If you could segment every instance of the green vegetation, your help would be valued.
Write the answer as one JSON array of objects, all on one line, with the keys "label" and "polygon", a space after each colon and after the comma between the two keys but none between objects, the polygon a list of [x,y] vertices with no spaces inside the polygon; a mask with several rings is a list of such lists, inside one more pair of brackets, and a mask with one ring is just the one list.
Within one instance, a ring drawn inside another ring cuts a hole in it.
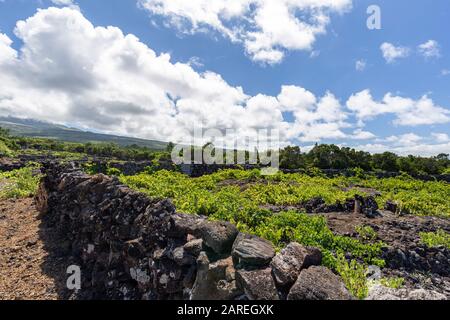
[{"label": "green vegetation", "polygon": [[[319,215],[308,215],[298,210],[283,211],[275,214],[269,210],[271,206],[300,206],[312,198],[321,197],[328,204],[343,203],[347,198],[352,198],[357,194],[364,195],[360,188],[375,188],[381,192],[379,199],[380,205],[384,205],[384,201],[393,199],[399,203],[403,210],[408,209],[410,213],[427,215],[450,216],[450,189],[447,183],[418,181],[408,177],[378,179],[362,174],[349,178],[344,177],[328,178],[319,173],[313,176],[305,174],[285,174],[281,173],[271,176],[261,176],[259,170],[223,170],[213,174],[195,178],[191,178],[180,173],[165,170],[157,171],[149,169],[149,172],[133,176],[120,176],[121,182],[154,198],[171,198],[179,212],[204,215],[213,220],[225,220],[236,224],[240,231],[257,235],[270,241],[279,249],[293,240],[307,246],[315,246],[321,248],[324,256],[323,263],[337,271],[343,278],[347,286],[356,297],[362,298],[367,294],[366,265],[371,264],[383,267],[385,262],[380,259],[383,243],[376,242],[377,234],[370,226],[359,226],[354,229],[359,235],[359,239],[334,234],[327,226],[326,217]],[[390,280],[385,283],[396,287],[400,280]],[[350,258],[348,262],[344,255]]]},{"label": "green vegetation", "polygon": [[61,125],[29,119],[22,119],[10,117],[0,117],[0,127],[10,129],[11,133],[17,136],[28,137],[38,137],[56,141],[63,141],[82,144],[90,142],[101,143],[113,143],[121,146],[138,145],[149,149],[162,151],[166,148],[167,143],[158,141],[111,135],[89,132]]},{"label": "green vegetation", "polygon": [[413,179],[405,175],[404,177],[381,179],[372,178],[358,182],[367,187],[373,188],[381,192],[382,196],[378,200],[380,205],[384,205],[387,200],[394,200],[399,206],[399,211],[406,214],[446,217],[450,217],[450,187],[448,183],[444,182],[425,182]]},{"label": "green vegetation", "polygon": [[[173,143],[169,143],[91,133],[69,128],[31,120],[25,120],[0,117],[0,125],[11,128],[15,134],[21,134],[21,137],[11,137],[5,129],[0,129],[0,154],[9,155],[1,142],[2,140],[11,151],[20,150],[20,153],[35,152],[39,154],[53,152],[65,152],[77,157],[90,156],[108,157],[123,160],[139,161],[144,160],[154,160],[158,155],[168,158],[174,146]],[[361,178],[365,172],[372,171],[404,172],[411,175],[428,174],[432,175],[449,173],[450,167],[449,154],[441,154],[430,158],[410,156],[401,157],[389,152],[372,155],[366,152],[356,150],[346,147],[341,148],[335,145],[317,145],[307,153],[302,153],[300,148],[296,146],[289,146],[279,151],[280,157],[280,168],[285,169],[300,169],[309,174],[317,173],[317,169],[335,169],[339,170],[346,169],[355,173],[357,177]],[[211,147],[211,144],[207,144],[202,148]],[[246,152],[247,159],[250,153]]]},{"label": "green vegetation", "polygon": [[420,233],[421,242],[429,247],[445,246],[446,247],[450,249],[450,234],[446,232],[443,230],[438,230],[437,232],[425,233]]},{"label": "green vegetation", "polygon": [[[205,215],[214,220],[224,220],[229,221],[237,225],[240,231],[254,234],[273,242],[276,247],[281,248],[291,241],[295,241],[308,246],[315,246],[321,248],[324,256],[324,265],[337,269],[339,264],[338,255],[348,253],[357,260],[367,263],[383,266],[385,261],[379,259],[383,243],[365,243],[353,238],[336,235],[328,228],[326,218],[318,215],[312,216],[296,211],[287,211],[274,214],[264,206],[269,204],[278,205],[297,204],[317,196],[324,196],[327,202],[332,203],[337,200],[343,200],[347,197],[355,194],[356,190],[344,191],[332,180],[324,178],[313,178],[306,175],[288,175],[280,174],[264,178],[259,175],[259,170],[250,171],[236,170],[223,170],[218,173],[198,178],[190,178],[180,173],[165,171],[159,171],[152,174],[141,174],[134,176],[121,176],[121,181],[129,186],[147,194],[152,197],[163,198],[172,198],[178,210],[187,213]],[[356,295],[362,296],[359,280],[354,280],[353,275],[348,273],[346,282]],[[343,267],[339,267],[342,272],[351,272]],[[351,268],[355,268],[356,260],[351,264]]]},{"label": "green vegetation", "polygon": [[382,278],[380,281],[381,285],[382,285],[389,288],[398,289],[402,288],[406,279],[399,277],[393,277],[391,278]]},{"label": "green vegetation", "polygon": [[367,268],[363,265],[354,260],[348,262],[345,258],[343,254],[338,254],[336,269],[341,276],[348,289],[356,298],[360,299],[364,299],[368,294],[368,285],[366,277],[367,272]]},{"label": "green vegetation", "polygon": [[112,176],[118,176],[122,173],[121,172],[119,169],[115,168],[108,167],[106,173],[107,175]]},{"label": "green vegetation", "polygon": [[[365,244],[356,239],[334,235],[327,226],[325,217],[319,216],[311,216],[295,211],[282,212],[275,215],[264,206],[268,205],[294,205],[322,195],[329,204],[355,194],[356,190],[343,191],[325,178],[318,181],[306,175],[286,175],[282,174],[264,179],[259,176],[259,171],[223,170],[218,173],[198,178],[190,178],[180,173],[164,171],[159,171],[153,174],[141,174],[134,176],[122,176],[121,181],[133,188],[156,198],[172,198],[175,205],[180,212],[205,215],[214,220],[225,220],[236,224],[241,231],[255,234],[272,241],[277,247],[282,247],[292,240],[307,245],[318,246],[324,249],[326,265],[334,266],[336,262],[332,253],[339,251],[350,252],[356,257],[371,263],[383,263],[376,259],[381,252],[382,243]],[[288,184],[287,177],[298,179]]]},{"label": "green vegetation", "polygon": [[5,143],[5,142],[0,140],[0,157],[4,156],[9,157],[13,155],[12,151],[9,148]]},{"label": "green vegetation", "polygon": [[377,234],[372,227],[368,226],[358,226],[354,228],[356,229],[355,230],[358,234],[360,238],[366,241],[375,241],[377,238]]},{"label": "green vegetation", "polygon": [[36,172],[38,168],[36,165],[31,165],[21,169],[15,170],[8,172],[0,173],[0,199],[21,198],[27,197],[35,194],[41,177],[39,173]]},{"label": "green vegetation", "polygon": [[5,157],[3,156],[9,157],[13,156],[14,152],[13,151],[18,148],[17,144],[11,139],[9,135],[9,131],[4,129],[0,127],[0,157]]},{"label": "green vegetation", "polygon": [[450,186],[444,182],[424,182],[412,179],[395,178],[383,179],[370,178],[366,179],[338,177],[334,178],[314,177],[304,174],[285,174],[279,173],[273,176],[261,177],[258,170],[247,171],[239,170],[223,170],[214,174],[193,179],[176,172],[169,172],[163,170],[148,174],[142,174],[130,177],[122,177],[123,182],[153,197],[167,197],[172,199],[179,210],[184,212],[212,216],[218,219],[228,220],[237,223],[252,225],[252,221],[248,221],[250,216],[254,216],[255,212],[261,212],[263,206],[267,205],[290,206],[300,205],[313,198],[320,197],[328,204],[342,203],[356,194],[364,195],[360,187],[373,188],[381,192],[381,196],[377,199],[381,208],[387,200],[395,200],[404,213],[450,217]]},{"label": "green vegetation", "polygon": [[37,155],[43,155],[56,157],[67,161],[85,158],[91,156],[109,158],[114,158],[120,160],[134,161],[151,160],[164,155],[168,158],[168,153],[165,151],[151,149],[147,147],[143,147],[135,144],[127,146],[121,146],[115,143],[109,142],[89,142],[85,143],[69,142],[45,138],[23,137],[17,137],[11,136],[8,130],[0,128],[0,156],[6,156],[10,157],[16,154]]},{"label": "green vegetation", "polygon": [[435,157],[426,158],[413,156],[401,157],[389,152],[372,155],[367,152],[359,151],[346,147],[341,148],[335,145],[316,145],[309,153],[301,153],[300,147],[288,147],[280,151],[280,167],[286,169],[302,169],[307,170],[312,167],[316,167],[320,169],[350,169],[359,168],[365,171],[405,172],[411,175],[422,174],[442,174],[449,171],[450,163],[449,154],[441,154]]}]

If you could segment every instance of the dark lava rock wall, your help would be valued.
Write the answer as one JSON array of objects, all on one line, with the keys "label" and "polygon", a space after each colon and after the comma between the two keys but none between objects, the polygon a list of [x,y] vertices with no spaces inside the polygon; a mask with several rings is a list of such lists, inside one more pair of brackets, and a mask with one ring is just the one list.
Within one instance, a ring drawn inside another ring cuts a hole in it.
[{"label": "dark lava rock wall", "polygon": [[[68,261],[73,261],[80,266],[82,275],[81,289],[70,296],[76,299],[253,299],[352,299],[339,277],[326,268],[317,266],[321,264],[321,251],[315,248],[309,248],[293,243],[277,254],[270,242],[254,236],[239,233],[235,226],[227,222],[209,221],[204,217],[177,213],[171,201],[151,199],[124,186],[116,179],[101,174],[90,176],[68,165],[64,166],[46,162],[43,167],[44,176],[36,197],[37,206],[53,231],[58,233],[61,239],[61,249]],[[325,277],[330,281],[319,281]]]}]

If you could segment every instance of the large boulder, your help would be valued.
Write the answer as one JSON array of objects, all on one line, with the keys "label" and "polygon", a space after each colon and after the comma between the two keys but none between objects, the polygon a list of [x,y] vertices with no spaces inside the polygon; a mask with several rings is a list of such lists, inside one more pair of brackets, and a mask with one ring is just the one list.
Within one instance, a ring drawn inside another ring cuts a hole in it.
[{"label": "large boulder", "polygon": [[204,221],[200,226],[197,232],[194,233],[197,237],[203,239],[203,244],[204,244],[218,254],[229,253],[238,234],[237,228],[232,224],[228,222],[218,221]]},{"label": "large boulder", "polygon": [[357,195],[355,195],[355,210],[354,208],[355,213],[361,213],[365,215],[370,218],[374,218],[375,217],[379,214],[378,211],[379,208],[374,196],[370,196],[364,197]]},{"label": "large boulder", "polygon": [[189,234],[197,233],[202,223],[204,223],[205,219],[204,217],[196,216],[197,215],[187,214],[176,213],[172,215],[170,223],[171,223],[171,236],[176,237],[184,238]]},{"label": "large boulder", "polygon": [[205,245],[218,254],[226,254],[230,252],[235,239],[238,234],[237,228],[232,224],[228,222],[218,221],[209,221],[204,217],[192,215],[180,214],[176,213],[171,218],[171,236],[174,237],[185,238],[189,235],[193,235],[197,238],[203,240],[203,245]]},{"label": "large boulder", "polygon": [[242,294],[242,290],[238,288],[235,279],[235,271],[231,257],[212,263],[211,264],[205,252],[201,252],[197,261],[198,270],[196,279],[192,290],[191,297],[192,300],[230,300]]},{"label": "large boulder", "polygon": [[302,270],[314,265],[321,265],[322,255],[319,249],[311,247],[307,248],[297,243],[291,243],[283,249],[273,259],[271,263],[275,279],[278,285],[284,287],[293,285],[297,279],[301,271]]},{"label": "large boulder", "polygon": [[291,289],[288,295],[288,300],[350,300],[352,297],[339,276],[335,275],[330,269],[322,266],[313,266],[302,271],[297,280]]},{"label": "large boulder", "polygon": [[275,255],[275,251],[272,243],[268,241],[255,236],[246,234],[240,233],[236,239],[233,245],[232,252],[232,256],[235,263],[236,264],[242,267],[248,267],[265,266],[269,264],[272,259]]},{"label": "large boulder", "polygon": [[236,275],[236,279],[239,287],[243,289],[244,292],[248,299],[253,300],[279,300],[279,296],[276,288],[274,280],[271,273],[271,268],[267,268],[265,269],[248,271],[243,269],[237,270]]}]

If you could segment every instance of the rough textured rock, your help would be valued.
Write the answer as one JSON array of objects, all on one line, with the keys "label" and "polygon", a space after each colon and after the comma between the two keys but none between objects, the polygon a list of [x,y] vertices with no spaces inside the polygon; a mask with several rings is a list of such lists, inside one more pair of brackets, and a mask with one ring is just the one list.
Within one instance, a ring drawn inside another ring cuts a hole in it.
[{"label": "rough textured rock", "polygon": [[173,232],[172,237],[180,236],[184,236],[188,234],[194,235],[196,237],[203,240],[202,245],[205,245],[218,254],[229,253],[236,237],[238,234],[237,228],[229,222],[217,221],[208,221],[205,217],[176,213],[171,218],[171,223]]},{"label": "rough textured rock", "polygon": [[203,249],[203,240],[201,239],[193,239],[185,244],[184,246],[184,250],[194,256],[198,257],[200,253]]},{"label": "rough textured rock", "polygon": [[367,216],[368,217],[376,217],[378,214],[378,210],[379,208],[374,196],[363,197],[356,194],[355,199],[355,209],[356,213],[361,213]]},{"label": "rough textured rock", "polygon": [[236,264],[237,264],[243,267],[260,266],[264,266],[269,264],[271,260],[275,255],[275,251],[273,245],[268,241],[255,236],[246,234],[240,233],[236,239],[233,245],[232,252],[232,256]]},{"label": "rough textured rock", "polygon": [[185,247],[178,247],[173,250],[172,254],[172,258],[178,265],[183,266],[190,265],[194,264],[195,260],[194,256],[187,252],[184,248]]},{"label": "rough textured rock", "polygon": [[416,289],[412,290],[408,289],[398,289],[388,288],[378,284],[373,286],[369,290],[369,294],[366,300],[447,300],[446,296],[442,294],[435,291],[422,289]]},{"label": "rough textured rock", "polygon": [[[176,214],[174,205],[168,200],[153,200],[124,186],[116,179],[101,175],[89,176],[69,165],[64,167],[48,163],[44,167],[45,175],[36,198],[49,223],[61,237],[61,244],[65,246],[62,254],[72,257],[82,270],[82,289],[75,296],[79,299],[181,299],[187,284],[193,283],[192,276],[195,280],[195,258],[183,249],[187,239],[187,233],[179,230],[173,231],[173,218]],[[179,225],[186,225],[192,222],[191,217],[179,215]],[[194,216],[193,220],[200,224],[204,219]]]},{"label": "rough textured rock", "polygon": [[348,300],[353,298],[346,288],[340,277],[336,275],[330,270],[327,268],[319,266],[313,266],[302,271],[297,280],[291,289],[288,296],[288,300]]},{"label": "rough textured rock", "polygon": [[384,251],[383,256],[387,263],[387,266],[394,269],[403,269],[411,272],[414,271],[418,271],[429,272],[443,276],[450,277],[450,249],[443,247],[431,247],[431,248],[421,245],[410,244],[405,248],[399,248],[389,247]]},{"label": "rough textured rock", "polygon": [[235,226],[228,222],[218,221],[204,221],[194,233],[196,235],[203,239],[205,245],[213,249],[216,253],[221,254],[229,252],[238,234],[238,230]]},{"label": "rough textured rock", "polygon": [[243,289],[244,292],[248,299],[253,300],[279,300],[278,292],[277,291],[274,280],[271,273],[271,268],[265,268],[267,269],[254,270],[250,271],[242,270],[237,270],[236,275],[237,282],[239,287]]},{"label": "rough textured rock", "polygon": [[387,200],[389,201],[386,201],[384,208],[387,211],[389,211],[393,213],[397,213],[398,209],[398,204],[393,201]]},{"label": "rough textured rock", "polygon": [[242,290],[237,287],[235,277],[235,271],[231,257],[212,263],[211,264],[205,252],[201,252],[197,261],[198,268],[197,277],[191,293],[191,300],[231,300],[242,294]]},{"label": "rough textured rock", "polygon": [[304,269],[314,265],[321,265],[322,255],[320,250],[316,248],[307,248],[297,243],[290,243],[288,246],[281,250],[281,252],[274,257],[271,263],[272,270],[277,284],[283,287],[286,286],[292,286],[297,279],[300,272]]},{"label": "rough textured rock", "polygon": [[196,234],[203,223],[207,219],[204,217],[193,215],[177,213],[172,215],[170,220],[172,233],[172,237],[183,237],[188,234]]}]

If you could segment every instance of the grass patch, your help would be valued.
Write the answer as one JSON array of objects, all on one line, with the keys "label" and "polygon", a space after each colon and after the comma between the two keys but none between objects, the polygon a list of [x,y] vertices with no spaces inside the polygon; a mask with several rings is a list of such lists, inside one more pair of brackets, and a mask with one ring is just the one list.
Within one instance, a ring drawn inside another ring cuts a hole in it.
[{"label": "grass patch", "polygon": [[368,226],[357,226],[356,225],[355,230],[358,234],[360,238],[366,241],[374,241],[376,240],[378,236],[376,232],[372,227]]},{"label": "grass patch", "polygon": [[386,287],[396,289],[400,289],[404,286],[405,280],[404,278],[398,277],[394,277],[390,278],[382,278],[380,281],[381,285],[385,286]]},{"label": "grass patch", "polygon": [[420,233],[421,242],[427,246],[430,247],[445,246],[445,247],[450,249],[450,234],[446,232],[443,230],[439,230],[436,232],[424,233]]},{"label": "grass patch", "polygon": [[14,154],[13,153],[10,148],[6,145],[4,141],[0,140],[0,156],[3,157],[10,157]]},{"label": "grass patch", "polygon": [[39,168],[35,165],[31,165],[24,168],[7,172],[0,173],[0,199],[23,198],[31,196],[36,193],[41,176],[40,174],[36,174],[36,170]]},{"label": "grass patch", "polygon": [[355,297],[359,299],[363,299],[367,297],[368,293],[368,283],[366,278],[367,270],[366,266],[363,265],[354,260],[348,262],[345,258],[343,254],[338,254],[337,261],[336,270],[341,276],[347,288]]}]

